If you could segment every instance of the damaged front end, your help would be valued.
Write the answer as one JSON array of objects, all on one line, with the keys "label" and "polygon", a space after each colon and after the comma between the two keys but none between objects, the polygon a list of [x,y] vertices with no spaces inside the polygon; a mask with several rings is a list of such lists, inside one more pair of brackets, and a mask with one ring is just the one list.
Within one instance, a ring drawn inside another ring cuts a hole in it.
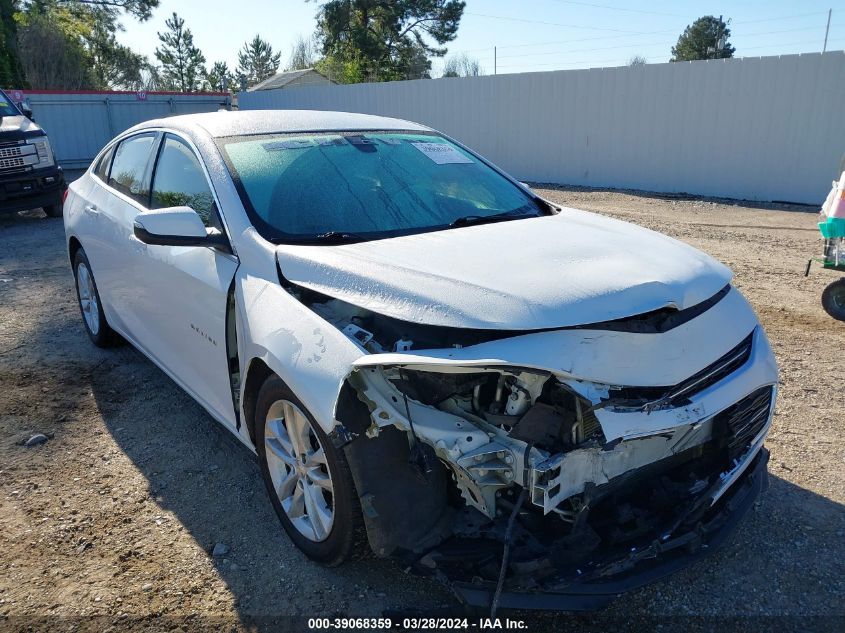
[{"label": "damaged front end", "polygon": [[768,454],[763,446],[774,408],[778,372],[767,339],[744,300],[729,286],[703,308],[650,315],[632,320],[531,333],[464,330],[405,323],[299,288],[293,290],[300,300],[354,341],[363,352],[343,384],[336,408],[333,442],[344,449],[359,495],[370,544],[376,555],[396,558],[417,571],[446,581],[469,606],[489,607],[497,590],[499,607],[571,610],[599,608],[621,593],[671,573],[717,547],[765,486]]}]

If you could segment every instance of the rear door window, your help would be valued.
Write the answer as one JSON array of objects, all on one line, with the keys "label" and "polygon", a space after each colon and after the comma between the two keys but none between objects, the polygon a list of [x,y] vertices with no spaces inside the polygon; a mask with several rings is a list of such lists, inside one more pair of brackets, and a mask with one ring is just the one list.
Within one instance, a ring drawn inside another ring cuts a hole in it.
[{"label": "rear door window", "polygon": [[156,137],[155,132],[131,137],[122,141],[116,149],[109,174],[108,184],[115,189],[134,199],[145,206],[149,205],[149,183],[146,177],[150,154]]}]

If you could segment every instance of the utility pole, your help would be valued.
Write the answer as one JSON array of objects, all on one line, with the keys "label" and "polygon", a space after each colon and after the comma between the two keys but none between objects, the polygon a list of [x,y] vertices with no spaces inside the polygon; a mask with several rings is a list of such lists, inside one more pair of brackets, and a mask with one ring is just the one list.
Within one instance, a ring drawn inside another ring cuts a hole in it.
[{"label": "utility pole", "polygon": [[724,34],[722,26],[723,22],[723,17],[721,14],[719,17],[719,36],[716,41],[714,58],[718,59],[721,51],[724,47],[723,38]]},{"label": "utility pole", "polygon": [[831,19],[832,9],[829,9],[828,13],[827,24],[826,28],[823,48],[822,53],[825,53],[827,44],[830,24]]},{"label": "utility pole", "polygon": [[494,46],[494,75],[498,74],[497,73],[497,47]]},{"label": "utility pole", "polygon": [[710,55],[713,55],[712,59],[719,59],[720,53],[724,48],[726,42],[725,41],[722,23],[723,16],[719,15],[719,29],[714,46],[708,46],[706,52],[708,60],[711,59]]}]

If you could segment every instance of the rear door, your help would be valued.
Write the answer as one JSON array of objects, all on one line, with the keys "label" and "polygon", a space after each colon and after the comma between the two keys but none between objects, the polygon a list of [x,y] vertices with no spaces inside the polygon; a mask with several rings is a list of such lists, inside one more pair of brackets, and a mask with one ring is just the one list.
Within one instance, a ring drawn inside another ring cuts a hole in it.
[{"label": "rear door", "polygon": [[161,134],[157,132],[146,132],[125,138],[116,144],[110,158],[98,164],[92,179],[97,183],[89,190],[83,212],[90,230],[83,245],[89,257],[107,318],[110,324],[140,342],[144,337],[144,325],[133,311],[134,291],[128,279],[133,268],[133,258],[139,254],[138,242],[133,237],[134,217],[147,206],[149,199],[149,184],[153,153]]},{"label": "rear door", "polygon": [[[149,245],[140,243],[133,237],[140,247],[138,265],[130,279],[136,317],[146,324],[147,335],[143,341],[149,352],[180,382],[221,419],[235,427],[235,420],[227,353],[227,315],[228,295],[238,263],[237,257],[215,248]],[[151,179],[150,208],[155,209],[176,206],[189,206],[197,212],[207,227],[224,231],[212,187],[197,155],[186,141],[168,132],[162,140]]]}]

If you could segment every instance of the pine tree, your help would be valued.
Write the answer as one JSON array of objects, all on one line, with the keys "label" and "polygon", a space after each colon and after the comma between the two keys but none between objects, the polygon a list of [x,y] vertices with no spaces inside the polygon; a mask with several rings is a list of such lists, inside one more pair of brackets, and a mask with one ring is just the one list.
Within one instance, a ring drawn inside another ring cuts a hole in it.
[{"label": "pine tree", "polygon": [[672,61],[686,61],[731,58],[736,50],[728,41],[731,33],[727,22],[713,16],[703,16],[687,27],[681,35],[672,50]]},{"label": "pine tree", "polygon": [[232,74],[225,62],[217,61],[211,66],[206,75],[206,80],[211,90],[218,91],[232,91],[237,87],[233,85],[233,79]]},{"label": "pine tree", "polygon": [[205,58],[201,51],[193,44],[193,36],[190,30],[184,27],[184,20],[174,12],[171,18],[166,20],[167,32],[157,34],[162,45],[155,50],[155,55],[161,64],[161,85],[166,89],[184,92],[195,92],[201,88],[205,77]]},{"label": "pine tree", "polygon": [[318,15],[318,38],[322,46],[323,59],[317,68],[332,72],[332,77],[344,82],[363,81],[386,81],[430,77],[431,57],[443,57],[447,51],[444,45],[455,39],[465,5],[464,0],[329,0],[320,4]]},{"label": "pine tree", "polygon": [[257,35],[250,41],[245,43],[238,55],[239,66],[237,72],[239,76],[245,77],[248,86],[253,86],[274,75],[280,64],[281,53],[274,53],[272,46]]}]

